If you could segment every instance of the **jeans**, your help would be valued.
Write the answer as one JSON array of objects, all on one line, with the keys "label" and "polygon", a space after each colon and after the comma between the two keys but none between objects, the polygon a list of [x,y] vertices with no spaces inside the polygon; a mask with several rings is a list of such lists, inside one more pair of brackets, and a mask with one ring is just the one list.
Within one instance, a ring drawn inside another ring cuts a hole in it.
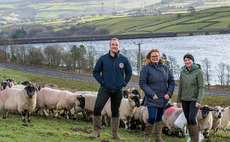
[{"label": "jeans", "polygon": [[185,117],[187,121],[187,125],[196,125],[197,123],[196,119],[199,109],[200,108],[195,106],[196,102],[197,101],[182,101],[182,106]]},{"label": "jeans", "polygon": [[160,108],[152,106],[148,106],[147,109],[148,107],[148,111],[149,117],[147,121],[147,122],[151,124],[156,124],[154,123],[158,122],[162,121],[163,113],[164,115],[165,108]]},{"label": "jeans", "polygon": [[122,92],[111,92],[102,88],[100,88],[98,92],[97,98],[95,103],[93,115],[101,115],[101,111],[102,111],[105,105],[109,98],[112,98],[110,99],[111,101],[111,107],[112,117],[118,117],[119,115],[119,110],[121,102],[122,96]]}]

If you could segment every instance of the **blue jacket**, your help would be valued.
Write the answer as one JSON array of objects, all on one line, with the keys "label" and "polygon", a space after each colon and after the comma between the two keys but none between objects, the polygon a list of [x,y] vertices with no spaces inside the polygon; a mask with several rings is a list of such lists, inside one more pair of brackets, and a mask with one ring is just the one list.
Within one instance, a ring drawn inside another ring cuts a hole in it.
[{"label": "blue jacket", "polygon": [[100,57],[97,62],[94,68],[93,73],[94,78],[100,83],[100,87],[112,92],[121,92],[123,87],[125,87],[131,78],[132,74],[132,69],[130,64],[127,58],[118,52],[113,58],[112,55],[111,57],[110,52]]},{"label": "blue jacket", "polygon": [[[158,67],[156,63],[150,63],[149,65],[145,65],[142,69],[140,74],[139,83],[140,88],[144,91],[145,95],[142,103],[143,103],[144,106],[152,106],[162,108],[164,108],[168,102],[168,100],[164,99],[164,95],[167,94],[171,97],[173,94],[175,83],[174,84],[174,79],[172,75],[167,66],[159,62]],[[153,97],[156,94],[158,97],[158,99],[154,100]]]}]

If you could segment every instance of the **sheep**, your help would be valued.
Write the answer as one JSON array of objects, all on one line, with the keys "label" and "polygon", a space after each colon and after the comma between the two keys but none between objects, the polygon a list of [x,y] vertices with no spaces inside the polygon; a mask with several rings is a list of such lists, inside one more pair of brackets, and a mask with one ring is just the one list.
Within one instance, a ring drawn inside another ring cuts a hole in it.
[{"label": "sheep", "polygon": [[4,82],[9,82],[10,84],[10,89],[13,85],[14,87],[14,82],[16,85],[16,81],[14,79],[10,79],[9,77],[9,79],[7,78],[2,81]]},{"label": "sheep", "polygon": [[23,122],[26,122],[25,117],[27,113],[28,118],[28,122],[31,122],[30,117],[30,113],[35,109],[36,105],[37,88],[32,84],[30,84],[23,89],[10,88],[1,92],[0,93],[0,110],[5,110],[3,117],[4,120],[6,118],[9,111],[17,111],[21,114],[23,118],[22,119]]},{"label": "sheep", "polygon": [[0,90],[4,90],[10,88],[10,83],[8,82],[0,82],[1,86]]},{"label": "sheep", "polygon": [[213,123],[212,128],[214,132],[214,136],[216,137],[216,135],[217,131],[221,124],[221,118],[223,117],[223,113],[224,109],[222,107],[218,106],[216,106],[215,108],[214,106],[212,113],[213,119]]},{"label": "sheep", "polygon": [[181,138],[183,135],[183,129],[182,129],[176,125],[174,124],[177,119],[180,114],[181,116],[181,112],[182,114],[183,112],[182,108],[172,107],[170,107],[166,109],[164,114],[163,117],[163,121],[166,127],[169,129],[168,134],[170,135],[174,134],[178,134]]},{"label": "sheep", "polygon": [[[123,98],[121,101],[121,104],[119,109],[120,115],[120,121],[121,119],[123,123],[124,121],[126,131],[130,126],[130,122],[133,115],[133,110],[135,106],[139,107],[140,105],[139,97],[138,96],[133,94],[129,94],[129,95],[128,99]],[[104,108],[102,111],[102,115],[104,116],[105,120],[105,121],[107,124],[106,119],[107,121],[106,116],[107,116],[111,118],[111,103],[110,99],[109,99]]]},{"label": "sheep", "polygon": [[43,87],[46,88],[58,89],[58,86],[53,84],[47,84]]},{"label": "sheep", "polygon": [[[82,112],[84,118],[86,118],[88,122],[90,120],[89,116],[93,113],[94,109],[95,102],[96,102],[97,95],[96,93],[98,92],[81,92],[79,93],[82,94],[83,94],[85,98],[85,108],[83,109],[78,106],[75,106],[76,111],[78,112]],[[78,94],[79,92],[78,92],[74,92]]]},{"label": "sheep", "polygon": [[213,120],[212,113],[209,112],[214,110],[213,109],[206,105],[202,107],[201,107],[199,111],[198,112],[197,119],[198,123],[199,131],[201,131],[205,137],[206,138],[210,137],[209,136],[209,132],[211,129],[213,124]]},{"label": "sheep", "polygon": [[[85,102],[84,97],[81,95],[72,93],[68,91],[64,91],[48,88],[43,88],[38,92],[37,99],[37,108],[41,108],[41,109],[45,114],[48,118],[49,115],[46,110],[46,109],[53,110],[58,110],[55,116],[56,118],[60,112],[61,109],[63,109],[68,112],[73,108],[75,108],[76,105],[78,105],[82,108],[84,108]],[[67,112],[66,118],[69,119],[69,116]],[[75,117],[77,112],[75,109]]]},{"label": "sheep", "polygon": [[223,117],[221,119],[221,125],[220,125],[218,130],[223,130],[225,133],[226,136],[227,134],[226,128],[229,127],[230,123],[230,107],[229,106],[225,108],[223,113]]},{"label": "sheep", "polygon": [[139,117],[140,119],[140,115],[141,109],[145,106],[141,106],[139,107],[135,107],[133,111],[133,116],[131,120],[131,128],[136,129],[140,127],[138,126],[143,124],[141,123]]}]

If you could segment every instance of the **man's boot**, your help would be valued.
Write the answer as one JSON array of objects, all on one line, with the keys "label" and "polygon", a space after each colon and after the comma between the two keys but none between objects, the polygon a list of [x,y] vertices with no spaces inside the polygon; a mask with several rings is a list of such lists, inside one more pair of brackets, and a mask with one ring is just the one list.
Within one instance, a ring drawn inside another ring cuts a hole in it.
[{"label": "man's boot", "polygon": [[93,119],[93,132],[94,130],[93,135],[90,136],[91,139],[98,137],[100,137],[100,132],[101,128],[102,118],[99,114],[99,116],[95,116],[94,114]]},{"label": "man's boot", "polygon": [[120,137],[118,134],[119,125],[120,121],[119,122],[119,117],[112,117],[111,122],[112,136],[113,139],[116,139],[124,141],[125,139]]},{"label": "man's boot", "polygon": [[162,140],[161,137],[163,125],[163,121],[159,121],[161,122],[156,122],[155,127],[155,142],[166,142]]},{"label": "man's boot", "polygon": [[154,124],[151,124],[147,122],[145,128],[145,142],[150,142],[152,134],[153,134],[154,126]]}]

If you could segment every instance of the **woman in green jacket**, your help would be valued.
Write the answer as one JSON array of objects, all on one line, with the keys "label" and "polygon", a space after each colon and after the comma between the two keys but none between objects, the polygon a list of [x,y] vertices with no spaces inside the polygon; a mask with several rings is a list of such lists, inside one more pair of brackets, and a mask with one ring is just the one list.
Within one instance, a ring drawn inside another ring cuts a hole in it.
[{"label": "woman in green jacket", "polygon": [[194,58],[192,54],[188,53],[186,53],[183,58],[185,64],[182,68],[182,70],[180,75],[180,79],[178,95],[177,102],[177,107],[182,107],[184,113],[187,121],[187,126],[191,140],[191,142],[198,142],[199,140],[199,132],[197,123],[196,119],[202,99],[204,92],[204,76],[200,65],[194,63]]}]

